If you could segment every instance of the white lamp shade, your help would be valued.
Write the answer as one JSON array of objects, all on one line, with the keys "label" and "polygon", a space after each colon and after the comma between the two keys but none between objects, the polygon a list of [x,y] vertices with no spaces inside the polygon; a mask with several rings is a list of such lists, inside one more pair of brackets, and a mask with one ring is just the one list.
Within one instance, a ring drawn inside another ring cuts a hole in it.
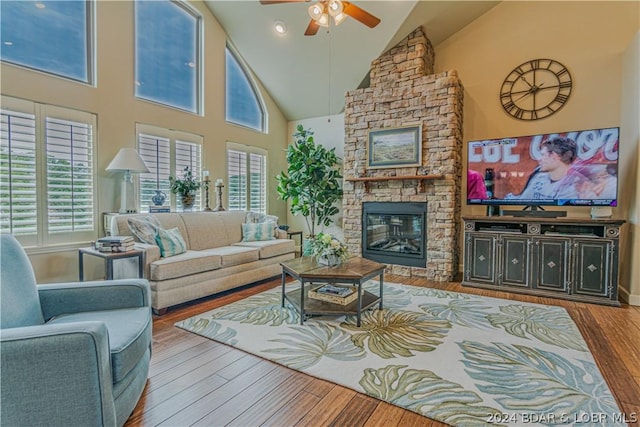
[{"label": "white lamp shade", "polygon": [[127,171],[141,173],[149,173],[149,170],[144,162],[135,149],[131,148],[122,148],[106,168],[107,171]]}]

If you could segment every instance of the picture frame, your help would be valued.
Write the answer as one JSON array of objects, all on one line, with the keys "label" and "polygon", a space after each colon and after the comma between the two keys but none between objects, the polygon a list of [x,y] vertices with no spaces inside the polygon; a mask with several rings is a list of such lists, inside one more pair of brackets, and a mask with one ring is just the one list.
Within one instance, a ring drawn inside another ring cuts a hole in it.
[{"label": "picture frame", "polygon": [[421,166],[422,156],[422,125],[412,125],[393,128],[381,129],[373,129],[369,131],[367,149],[367,168],[372,169]]}]

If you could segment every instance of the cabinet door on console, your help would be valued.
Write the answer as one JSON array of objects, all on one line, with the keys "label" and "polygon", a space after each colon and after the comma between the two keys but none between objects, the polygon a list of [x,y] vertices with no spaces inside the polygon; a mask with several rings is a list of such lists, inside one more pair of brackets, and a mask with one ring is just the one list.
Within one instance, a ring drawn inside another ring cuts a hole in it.
[{"label": "cabinet door on console", "polygon": [[573,282],[574,286],[573,293],[583,295],[609,297],[609,285],[611,281],[610,262],[610,254],[612,253],[611,242],[607,241],[585,240],[576,240],[574,244],[574,278]]},{"label": "cabinet door on console", "polygon": [[501,243],[502,247],[501,284],[510,286],[529,287],[530,269],[530,240],[526,237],[520,237],[507,235],[503,235]]},{"label": "cabinet door on console", "polygon": [[569,239],[556,238],[534,238],[533,263],[534,274],[533,277],[533,288],[553,291],[557,291],[565,293],[568,291],[567,286],[568,281],[567,272],[567,268],[569,259]]},{"label": "cabinet door on console", "polygon": [[496,260],[495,259],[497,236],[492,234],[484,233],[479,234],[470,232],[467,236],[466,266],[468,266],[465,272],[465,280],[469,281],[485,283],[496,284],[495,269]]}]

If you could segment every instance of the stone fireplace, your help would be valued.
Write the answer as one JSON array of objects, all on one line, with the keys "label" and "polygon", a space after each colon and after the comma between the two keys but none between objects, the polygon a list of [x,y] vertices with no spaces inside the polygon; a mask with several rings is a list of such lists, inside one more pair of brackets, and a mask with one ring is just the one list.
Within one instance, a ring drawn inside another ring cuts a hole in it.
[{"label": "stone fireplace", "polygon": [[[395,262],[387,262],[390,273],[407,276],[418,276],[440,281],[452,280],[458,270],[461,200],[463,88],[455,70],[434,74],[434,49],[421,28],[418,28],[394,47],[372,62],[369,87],[348,92],[346,96],[345,119],[345,132],[343,220],[344,239],[352,254],[371,255],[367,248],[363,248],[363,233],[367,234],[367,224],[363,224],[363,206],[372,202],[382,202],[391,209],[386,223],[377,228],[378,233],[387,226],[393,231],[393,225],[403,227],[402,233],[409,235],[417,223],[406,218],[403,204],[393,207],[393,203],[424,203],[426,211],[424,228],[426,233],[424,253],[418,261],[403,265]],[[417,124],[422,126],[422,166],[375,169],[367,169],[368,130],[373,129],[384,129]],[[403,250],[409,253],[414,243],[408,239]]]}]

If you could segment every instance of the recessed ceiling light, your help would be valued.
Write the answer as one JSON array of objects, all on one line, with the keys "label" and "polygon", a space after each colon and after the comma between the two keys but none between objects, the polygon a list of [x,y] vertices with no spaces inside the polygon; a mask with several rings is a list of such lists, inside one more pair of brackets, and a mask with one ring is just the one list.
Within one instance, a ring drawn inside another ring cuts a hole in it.
[{"label": "recessed ceiling light", "polygon": [[43,9],[47,6],[44,3],[38,2],[39,3],[35,3],[35,7],[41,9]]},{"label": "recessed ceiling light", "polygon": [[282,35],[286,33],[287,32],[287,28],[285,23],[281,21],[276,21],[274,24],[274,28],[277,33]]},{"label": "recessed ceiling light", "polygon": [[13,45],[13,42],[11,41],[6,41],[5,40],[4,45],[11,46]]}]

